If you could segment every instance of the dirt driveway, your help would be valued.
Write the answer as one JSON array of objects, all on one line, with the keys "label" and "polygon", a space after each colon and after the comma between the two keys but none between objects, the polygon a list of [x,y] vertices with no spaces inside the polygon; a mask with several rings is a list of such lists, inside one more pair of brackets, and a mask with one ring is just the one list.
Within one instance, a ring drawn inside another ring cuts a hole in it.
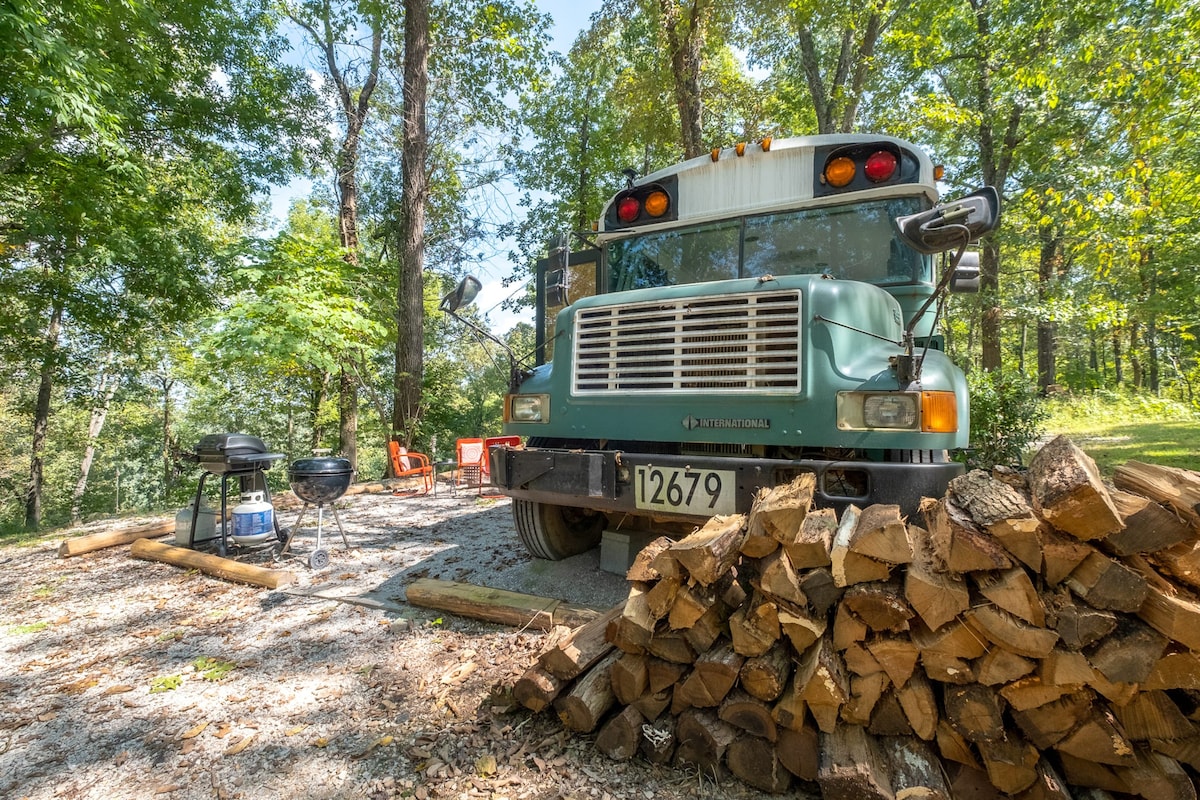
[{"label": "dirt driveway", "polygon": [[[132,559],[126,546],[60,560],[56,537],[34,546],[0,546],[0,795],[13,798],[426,798],[598,798],[767,797],[731,779],[667,769],[638,760],[618,764],[595,752],[591,737],[565,733],[549,713],[534,715],[513,706],[507,691],[548,642],[548,634],[486,624],[407,606],[403,586],[419,577],[459,580],[606,608],[626,597],[624,578],[600,571],[597,551],[555,564],[528,558],[515,539],[508,502],[460,497],[408,498],[364,493],[339,502],[351,550],[330,526],[331,565],[317,574],[304,565],[315,540],[309,526],[295,541],[296,557],[280,565],[298,572],[298,583],[275,591],[233,584],[172,566]],[[265,550],[238,557],[265,564]]]}]

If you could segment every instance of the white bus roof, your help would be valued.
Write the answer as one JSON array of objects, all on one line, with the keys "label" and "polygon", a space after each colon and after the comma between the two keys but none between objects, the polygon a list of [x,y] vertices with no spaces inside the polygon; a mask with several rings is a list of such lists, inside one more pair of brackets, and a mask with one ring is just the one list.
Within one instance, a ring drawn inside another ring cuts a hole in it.
[{"label": "white bus roof", "polygon": [[605,231],[605,220],[612,198],[601,213],[599,229],[601,241],[630,234],[750,214],[846,202],[845,196],[837,194],[814,197],[815,173],[824,167],[815,163],[814,154],[818,148],[845,145],[884,143],[900,148],[917,159],[919,166],[916,182],[889,184],[853,193],[854,200],[859,200],[923,194],[935,203],[938,198],[933,165],[926,153],[914,144],[892,137],[864,134],[833,134],[789,138],[771,141],[766,151],[760,143],[745,143],[743,156],[737,156],[735,146],[721,149],[716,160],[707,155],[684,161],[635,180],[633,186],[650,185],[675,175],[678,182],[676,205],[677,217],[669,222]]}]

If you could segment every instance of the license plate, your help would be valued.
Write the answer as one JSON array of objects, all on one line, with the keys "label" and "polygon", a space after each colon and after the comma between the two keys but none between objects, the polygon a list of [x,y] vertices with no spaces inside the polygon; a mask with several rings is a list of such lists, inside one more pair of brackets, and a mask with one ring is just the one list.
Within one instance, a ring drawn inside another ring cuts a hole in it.
[{"label": "license plate", "polygon": [[712,470],[635,465],[635,506],[640,509],[665,511],[706,516],[734,513],[736,508],[736,472],[731,470]]}]

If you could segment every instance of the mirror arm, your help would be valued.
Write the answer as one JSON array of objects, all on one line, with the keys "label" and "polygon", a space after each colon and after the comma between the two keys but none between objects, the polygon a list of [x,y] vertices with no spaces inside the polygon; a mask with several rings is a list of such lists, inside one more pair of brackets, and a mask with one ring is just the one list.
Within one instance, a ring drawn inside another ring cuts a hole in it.
[{"label": "mirror arm", "polygon": [[962,231],[962,242],[952,257],[939,282],[932,293],[910,319],[904,329],[902,344],[905,350],[904,355],[897,357],[896,369],[899,381],[904,386],[916,381],[920,380],[924,355],[918,359],[915,354],[915,340],[913,334],[913,329],[931,305],[945,295],[955,271],[971,241],[971,232],[966,226],[956,225]]},{"label": "mirror arm", "polygon": [[467,319],[460,316],[454,311],[443,309],[444,313],[448,314],[473,332],[477,338],[487,339],[501,348],[508,357],[510,366],[509,387],[510,393],[514,393],[529,373],[520,366],[522,359],[519,359],[509,345],[486,329]]}]

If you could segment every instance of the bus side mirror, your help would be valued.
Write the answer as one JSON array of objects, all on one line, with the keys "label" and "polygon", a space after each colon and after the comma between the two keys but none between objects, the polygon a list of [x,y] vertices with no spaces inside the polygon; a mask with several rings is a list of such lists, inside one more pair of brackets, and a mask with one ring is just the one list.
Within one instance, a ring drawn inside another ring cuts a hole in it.
[{"label": "bus side mirror", "polygon": [[999,222],[999,195],[994,187],[986,186],[958,200],[944,204],[927,211],[896,218],[895,223],[901,238],[912,248],[922,253],[933,254],[965,246],[995,229]]},{"label": "bus side mirror", "polygon": [[544,283],[545,297],[545,304],[547,308],[564,306],[568,303],[568,284],[569,240],[568,235],[564,233],[559,236],[548,254]]},{"label": "bus side mirror", "polygon": [[453,291],[443,296],[439,304],[439,310],[453,314],[460,309],[470,305],[475,299],[482,287],[481,282],[473,276],[465,276]]},{"label": "bus side mirror", "polygon": [[953,269],[948,288],[951,293],[978,293],[980,289],[980,257],[978,251],[966,251]]}]

